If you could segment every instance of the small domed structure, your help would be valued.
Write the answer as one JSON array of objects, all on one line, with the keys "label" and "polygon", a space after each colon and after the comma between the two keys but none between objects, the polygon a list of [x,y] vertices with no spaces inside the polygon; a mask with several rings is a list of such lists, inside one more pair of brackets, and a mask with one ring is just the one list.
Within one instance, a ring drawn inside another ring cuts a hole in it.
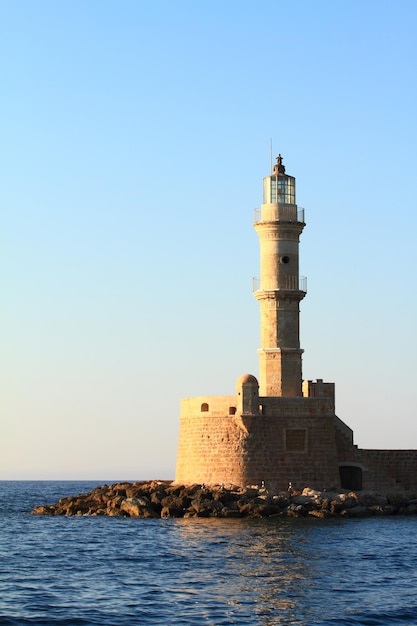
[{"label": "small domed structure", "polygon": [[236,386],[239,387],[243,384],[247,383],[251,383],[255,384],[259,386],[259,385],[258,381],[256,377],[250,374],[243,374],[237,379]]},{"label": "small domed structure", "polygon": [[259,384],[257,378],[250,374],[244,374],[237,379],[236,386],[236,391],[238,399],[237,406],[238,404],[238,413],[245,414],[259,414]]}]

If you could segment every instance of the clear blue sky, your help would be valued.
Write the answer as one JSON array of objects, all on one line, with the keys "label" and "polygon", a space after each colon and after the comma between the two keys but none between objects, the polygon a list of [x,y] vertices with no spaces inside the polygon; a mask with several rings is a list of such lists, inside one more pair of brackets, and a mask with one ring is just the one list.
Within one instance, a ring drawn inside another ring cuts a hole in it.
[{"label": "clear blue sky", "polygon": [[235,381],[243,372],[258,374],[259,310],[251,291],[251,277],[258,274],[258,239],[252,227],[254,209],[262,203],[262,177],[269,173],[269,145],[282,154],[288,173],[297,177],[297,201],[306,211],[306,225],[301,244],[301,274],[308,276],[308,294],[300,307],[304,378],[336,382],[337,415],[355,430],[355,442],[361,447],[417,447],[417,428],[414,392],[417,369],[416,280],[417,3],[413,0],[294,1],[98,0],[1,0],[0,5],[0,165],[1,329],[2,333],[0,479],[121,479],[174,478],[180,397],[234,393]]}]

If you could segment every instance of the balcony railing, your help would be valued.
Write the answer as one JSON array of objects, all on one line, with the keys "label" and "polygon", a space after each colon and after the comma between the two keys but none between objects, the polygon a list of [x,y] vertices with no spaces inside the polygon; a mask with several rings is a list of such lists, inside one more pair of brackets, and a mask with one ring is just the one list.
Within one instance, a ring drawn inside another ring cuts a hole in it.
[{"label": "balcony railing", "polygon": [[262,209],[257,207],[254,211],[254,222],[256,223],[262,221],[278,221],[297,222],[304,223],[305,213],[304,208],[299,207],[292,205],[267,205]]},{"label": "balcony railing", "polygon": [[261,280],[259,277],[253,277],[252,284],[253,291],[267,291],[292,290],[307,293],[307,277],[304,276],[289,275],[278,278],[276,277],[266,277]]}]

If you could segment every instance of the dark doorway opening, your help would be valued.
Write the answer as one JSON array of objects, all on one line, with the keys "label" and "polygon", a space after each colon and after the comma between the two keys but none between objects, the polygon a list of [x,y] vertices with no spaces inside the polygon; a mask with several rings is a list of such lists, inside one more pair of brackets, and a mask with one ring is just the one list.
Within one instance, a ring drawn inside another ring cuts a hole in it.
[{"label": "dark doorway opening", "polygon": [[362,469],[357,466],[349,466],[340,466],[339,471],[341,483],[341,487],[344,489],[350,489],[356,491],[362,490]]}]

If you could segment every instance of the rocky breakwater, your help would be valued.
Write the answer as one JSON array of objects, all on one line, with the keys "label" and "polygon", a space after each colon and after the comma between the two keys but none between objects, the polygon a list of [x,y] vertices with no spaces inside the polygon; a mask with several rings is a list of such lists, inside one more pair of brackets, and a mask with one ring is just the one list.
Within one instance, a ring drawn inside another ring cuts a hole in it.
[{"label": "rocky breakwater", "polygon": [[400,514],[404,515],[417,514],[417,492],[384,494],[365,492],[321,492],[307,488],[302,491],[284,492],[273,495],[265,489],[254,487],[238,488],[221,486],[208,488],[200,485],[184,486],[175,485],[168,481],[147,481],[149,482],[121,483],[100,486],[87,493],[61,498],[56,504],[38,506],[31,512],[38,515],[97,516],[116,516],[142,518],[191,518],[195,517],[216,518],[257,518],[277,516],[290,517],[314,517],[318,518],[341,517],[358,517]]}]

